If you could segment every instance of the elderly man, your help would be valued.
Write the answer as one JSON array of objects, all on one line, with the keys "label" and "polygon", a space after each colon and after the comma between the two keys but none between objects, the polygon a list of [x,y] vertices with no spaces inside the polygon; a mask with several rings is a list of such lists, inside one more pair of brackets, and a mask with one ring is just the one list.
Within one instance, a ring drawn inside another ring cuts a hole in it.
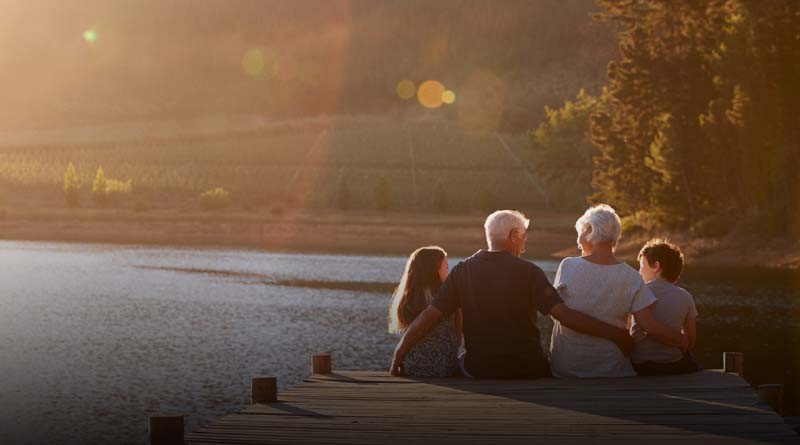
[{"label": "elderly man", "polygon": [[454,267],[430,306],[419,315],[408,329],[395,350],[390,372],[394,375],[402,374],[402,362],[408,352],[443,315],[450,315],[461,307],[463,316],[463,329],[466,352],[460,364],[465,375],[478,378],[536,378],[550,375],[548,362],[542,349],[534,311],[552,316],[564,325],[583,333],[612,340],[626,355],[632,351],[633,341],[626,330],[599,321],[567,307],[539,267],[519,257],[525,250],[529,220],[518,211],[502,210],[489,215],[484,226],[489,250],[481,250]]}]

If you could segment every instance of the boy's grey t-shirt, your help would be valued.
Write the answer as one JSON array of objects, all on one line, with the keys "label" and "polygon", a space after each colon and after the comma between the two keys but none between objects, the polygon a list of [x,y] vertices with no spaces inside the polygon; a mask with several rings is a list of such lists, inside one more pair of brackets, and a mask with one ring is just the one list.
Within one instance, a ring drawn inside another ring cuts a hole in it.
[{"label": "boy's grey t-shirt", "polygon": [[[658,301],[652,305],[653,314],[658,321],[672,328],[681,329],[688,315],[697,316],[697,312],[693,298],[685,289],[663,280],[656,279],[646,283]],[[681,360],[683,355],[682,351],[678,348],[660,343],[646,335],[641,326],[637,324],[634,319],[631,328],[631,334],[636,342],[632,358],[633,363],[655,362],[660,363],[672,363]]]}]

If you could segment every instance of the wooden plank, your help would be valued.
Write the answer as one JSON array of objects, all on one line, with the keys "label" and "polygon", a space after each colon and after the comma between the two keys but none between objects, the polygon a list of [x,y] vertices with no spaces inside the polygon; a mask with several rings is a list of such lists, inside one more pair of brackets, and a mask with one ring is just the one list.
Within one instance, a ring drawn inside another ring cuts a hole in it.
[{"label": "wooden plank", "polygon": [[239,413],[229,415],[187,436],[190,443],[408,443],[529,443],[537,440],[555,443],[589,442],[594,443],[671,443],[677,440],[684,443],[799,443],[798,438],[781,419],[766,407],[757,405],[757,396],[740,376],[713,371],[680,376],[615,379],[569,380],[548,379],[528,380],[418,379],[392,377],[383,372],[364,372],[354,371],[312,376],[299,386],[280,393],[277,403],[248,406]]}]

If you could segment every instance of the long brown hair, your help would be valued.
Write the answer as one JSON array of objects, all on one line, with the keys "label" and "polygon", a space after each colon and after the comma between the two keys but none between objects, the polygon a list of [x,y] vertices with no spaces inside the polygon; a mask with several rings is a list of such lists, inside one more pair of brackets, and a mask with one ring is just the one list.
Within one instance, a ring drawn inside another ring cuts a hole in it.
[{"label": "long brown hair", "polygon": [[447,255],[443,248],[436,246],[427,246],[415,250],[410,256],[406,264],[405,270],[400,282],[393,294],[390,306],[388,328],[390,333],[402,333],[428,305],[442,284],[439,269]]}]

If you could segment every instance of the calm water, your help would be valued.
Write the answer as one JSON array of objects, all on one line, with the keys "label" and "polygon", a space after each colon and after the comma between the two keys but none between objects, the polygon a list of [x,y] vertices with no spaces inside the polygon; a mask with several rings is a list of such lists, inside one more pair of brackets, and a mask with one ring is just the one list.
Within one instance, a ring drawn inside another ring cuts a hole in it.
[{"label": "calm water", "polygon": [[[0,241],[0,443],[144,443],[147,415],[163,412],[186,413],[190,430],[248,403],[250,377],[260,375],[278,375],[280,388],[296,384],[309,373],[311,353],[330,350],[336,368],[386,369],[396,339],[384,332],[389,290],[401,272],[406,258],[384,257],[274,254],[261,252]],[[698,356],[707,367],[719,367],[722,350],[745,351],[750,382],[786,382],[795,392],[800,358],[800,299],[796,275],[763,271],[689,270],[684,284],[695,294],[701,314]],[[557,262],[537,262],[553,278]]]}]

